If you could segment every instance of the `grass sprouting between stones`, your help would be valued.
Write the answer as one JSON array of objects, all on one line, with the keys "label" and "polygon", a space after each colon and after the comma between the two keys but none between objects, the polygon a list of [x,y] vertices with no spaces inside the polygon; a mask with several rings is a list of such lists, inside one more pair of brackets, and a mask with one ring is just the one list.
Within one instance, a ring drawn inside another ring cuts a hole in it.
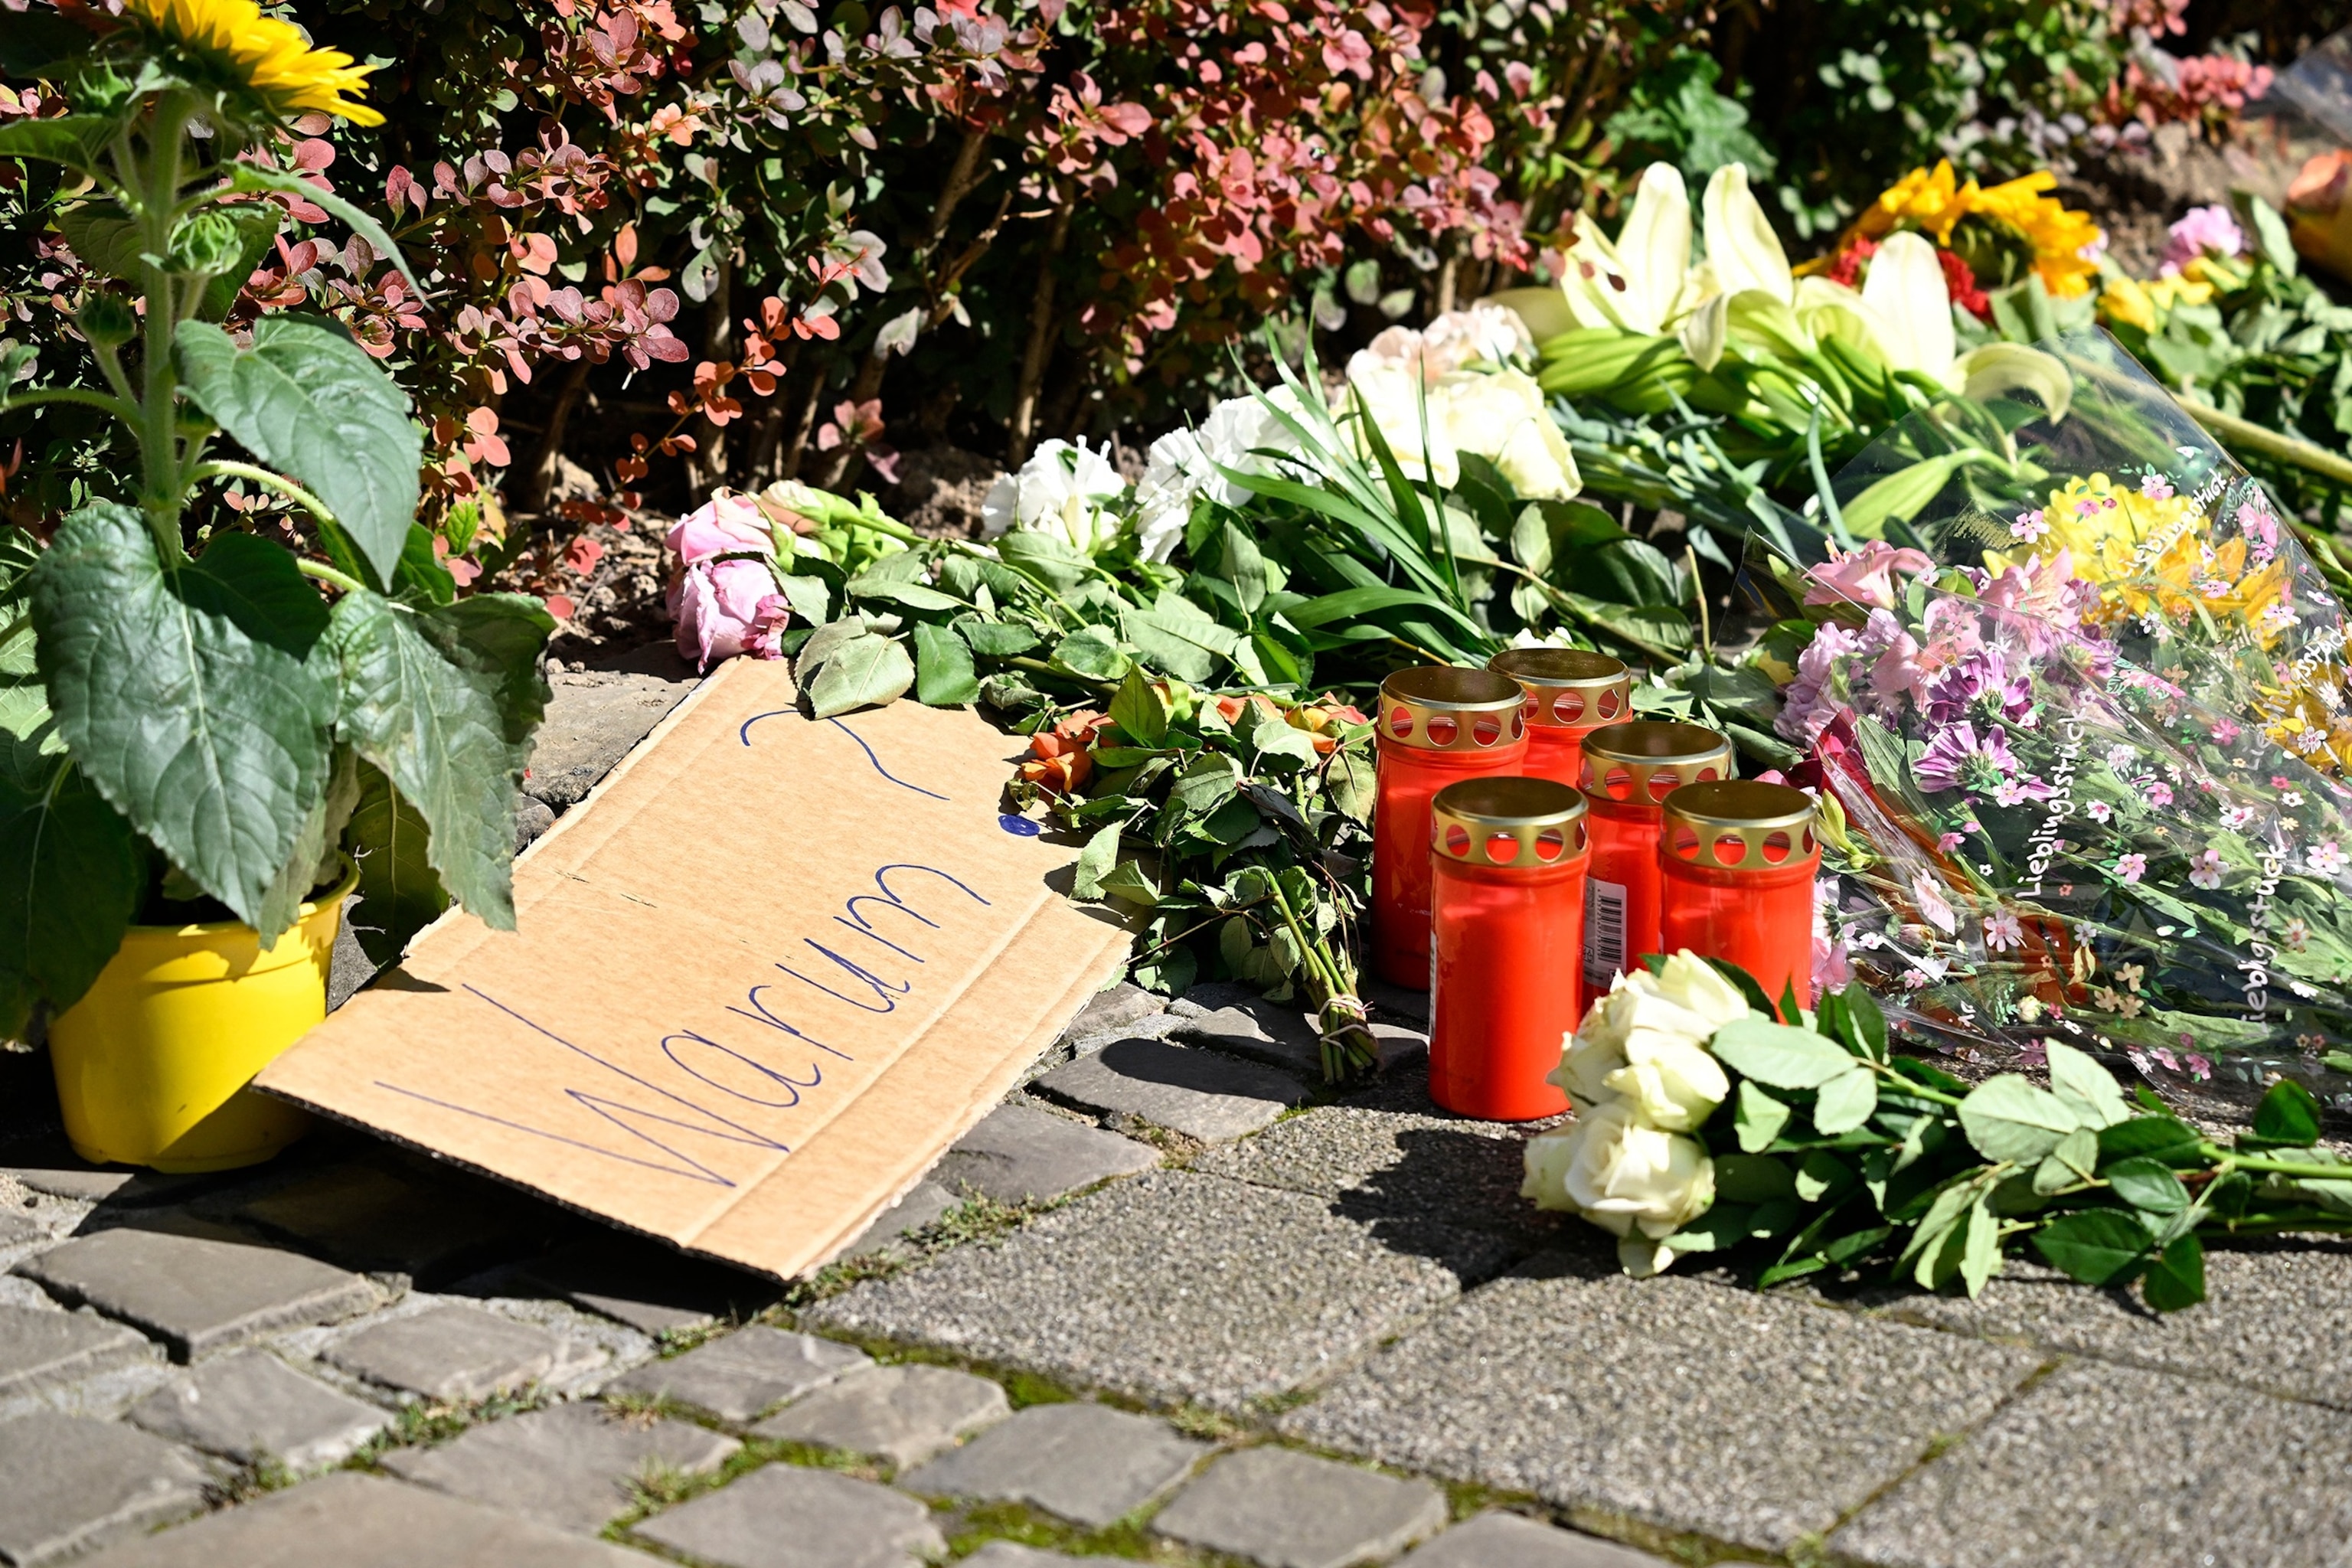
[{"label": "grass sprouting between stones", "polygon": [[383,1455],[396,1449],[415,1447],[436,1447],[451,1441],[474,1426],[539,1409],[550,1403],[535,1383],[517,1391],[467,1402],[421,1401],[400,1405],[392,1424],[356,1450],[343,1464],[344,1468],[369,1470],[375,1469]]}]

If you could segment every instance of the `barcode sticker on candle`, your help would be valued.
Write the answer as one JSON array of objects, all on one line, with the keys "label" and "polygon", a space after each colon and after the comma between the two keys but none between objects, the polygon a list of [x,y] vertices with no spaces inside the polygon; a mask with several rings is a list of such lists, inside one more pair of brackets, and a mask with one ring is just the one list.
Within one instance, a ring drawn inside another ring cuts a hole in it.
[{"label": "barcode sticker on candle", "polygon": [[1586,886],[1584,976],[1589,986],[1606,987],[1625,964],[1627,886],[1589,878]]}]

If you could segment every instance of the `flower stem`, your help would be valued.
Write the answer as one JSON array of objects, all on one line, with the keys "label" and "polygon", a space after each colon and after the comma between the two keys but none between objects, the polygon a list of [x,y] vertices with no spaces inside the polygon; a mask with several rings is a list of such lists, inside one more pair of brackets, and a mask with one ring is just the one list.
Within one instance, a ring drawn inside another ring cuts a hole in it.
[{"label": "flower stem", "polygon": [[153,109],[144,155],[146,168],[131,171],[146,177],[137,186],[139,221],[147,258],[142,265],[145,298],[142,407],[138,424],[145,492],[143,505],[161,558],[169,564],[187,559],[179,524],[185,485],[181,469],[176,421],[176,381],[173,367],[173,337],[180,314],[174,282],[160,260],[168,255],[181,178],[184,132],[193,107],[189,94],[176,89],[163,93]]},{"label": "flower stem", "polygon": [[2212,1159],[2228,1162],[2242,1169],[2267,1173],[2308,1179],[2352,1182],[2352,1164],[2326,1164],[2274,1160],[2253,1154],[2224,1150],[2210,1142],[2200,1145],[2200,1152]]},{"label": "flower stem", "polygon": [[137,405],[122,397],[81,387],[38,388],[21,394],[0,393],[0,410],[14,410],[50,404],[72,404],[96,407],[112,415],[136,430],[141,426],[142,414]]},{"label": "flower stem", "polygon": [[366,584],[329,564],[306,558],[297,557],[296,566],[302,574],[330,584],[348,593],[368,591]]},{"label": "flower stem", "polygon": [[189,470],[186,479],[191,486],[208,479],[225,477],[244,478],[276,491],[297,502],[320,521],[340,530],[340,521],[322,500],[290,479],[257,466],[236,460],[222,459],[200,463]]}]

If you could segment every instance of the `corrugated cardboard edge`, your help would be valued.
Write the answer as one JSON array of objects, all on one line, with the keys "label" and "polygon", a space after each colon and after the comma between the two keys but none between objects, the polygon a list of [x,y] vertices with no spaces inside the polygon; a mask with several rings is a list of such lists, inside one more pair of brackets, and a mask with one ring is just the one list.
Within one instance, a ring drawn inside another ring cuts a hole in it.
[{"label": "corrugated cardboard edge", "polygon": [[[772,1175],[711,1222],[690,1242],[646,1229],[458,1156],[270,1086],[256,1084],[259,1090],[446,1164],[495,1180],[597,1221],[695,1254],[790,1280],[835,1258],[921,1182],[947,1151],[1016,1088],[1028,1067],[1059,1038],[1088,998],[1123,973],[1132,928],[1106,921],[1101,945],[1061,994],[1047,999],[973,1086],[949,1093],[953,1113],[936,1123],[945,1133],[906,1144],[926,1152],[890,1163],[887,1180],[843,1195],[846,1217],[834,1230],[782,1260],[746,1258],[741,1250],[710,1245],[713,1237],[757,1214],[761,1201],[791,1201],[805,1192],[805,1186],[786,1194]],[[654,752],[656,744],[722,689],[736,661],[731,659],[703,679],[578,802],[515,858],[519,866],[586,824],[594,802]],[[924,1060],[919,1040],[801,1148],[803,1154],[855,1132],[885,1149],[900,1134],[861,1123],[883,1118],[879,1090],[910,1078],[919,1080],[936,1065]],[[1036,910],[1055,895],[1048,891],[958,999],[1013,969],[993,962],[1013,950],[1034,924]],[[412,946],[445,926],[475,919],[453,908],[410,939]],[[494,934],[476,921],[478,942]],[[827,1174],[818,1166],[810,1173],[819,1182]],[[399,969],[395,963],[369,984]]]}]

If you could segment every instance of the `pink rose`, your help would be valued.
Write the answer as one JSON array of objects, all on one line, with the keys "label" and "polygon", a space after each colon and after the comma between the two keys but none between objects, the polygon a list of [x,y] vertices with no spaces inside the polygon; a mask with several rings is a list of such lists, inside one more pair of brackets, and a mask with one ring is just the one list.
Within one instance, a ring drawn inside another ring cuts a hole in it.
[{"label": "pink rose", "polygon": [[672,527],[667,537],[667,547],[689,566],[716,555],[750,552],[772,553],[773,539],[767,519],[748,497],[722,490]]},{"label": "pink rose", "polygon": [[677,645],[681,655],[704,670],[714,661],[749,651],[768,659],[782,657],[781,636],[790,619],[790,609],[768,564],[756,560],[700,562],[688,565],[669,592],[669,607],[677,626]]},{"label": "pink rose", "polygon": [[1928,556],[1916,549],[1892,547],[1880,541],[1871,541],[1851,554],[1835,555],[1829,562],[1808,570],[1817,585],[1807,591],[1806,605],[1832,605],[1845,601],[1864,606],[1892,610],[1897,604],[1893,574],[1916,575],[1929,570],[1933,563]]}]

